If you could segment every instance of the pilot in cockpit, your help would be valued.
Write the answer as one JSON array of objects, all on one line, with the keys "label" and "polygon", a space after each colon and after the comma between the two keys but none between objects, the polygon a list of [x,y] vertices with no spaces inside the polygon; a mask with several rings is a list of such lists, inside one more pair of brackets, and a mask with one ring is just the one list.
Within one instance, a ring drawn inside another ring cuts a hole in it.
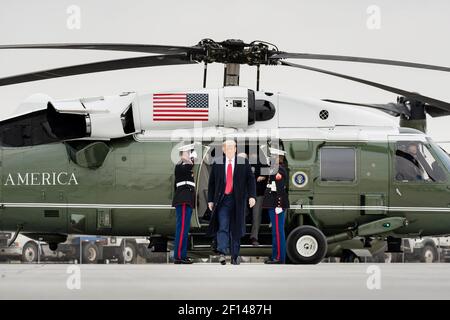
[{"label": "pilot in cockpit", "polygon": [[411,142],[405,147],[397,149],[397,180],[416,181],[420,180],[424,180],[424,171],[421,165],[420,156],[420,151],[418,147],[417,143]]}]

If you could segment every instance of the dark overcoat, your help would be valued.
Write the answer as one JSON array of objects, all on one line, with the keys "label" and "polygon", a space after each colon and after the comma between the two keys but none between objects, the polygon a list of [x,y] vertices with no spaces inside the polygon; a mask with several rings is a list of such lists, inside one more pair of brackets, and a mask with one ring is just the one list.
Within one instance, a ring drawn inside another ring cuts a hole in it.
[{"label": "dark overcoat", "polygon": [[[245,210],[247,206],[249,198],[256,198],[256,191],[255,178],[248,160],[242,157],[235,156],[235,166],[233,174],[233,194],[235,198],[235,209],[230,218],[230,232],[234,238],[242,238],[245,234]],[[208,188],[208,202],[213,202],[214,206],[209,226],[209,235],[214,236],[218,229],[218,223],[217,210],[220,206],[224,196],[225,184],[225,157],[224,155],[220,164],[217,160],[213,163],[209,179]]]}]

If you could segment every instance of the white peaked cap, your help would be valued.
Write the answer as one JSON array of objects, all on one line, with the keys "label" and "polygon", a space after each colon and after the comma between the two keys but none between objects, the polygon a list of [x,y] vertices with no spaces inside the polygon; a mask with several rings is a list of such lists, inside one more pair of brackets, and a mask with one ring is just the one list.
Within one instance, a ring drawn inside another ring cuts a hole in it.
[{"label": "white peaked cap", "polygon": [[281,155],[283,156],[287,153],[284,151],[279,149],[273,148],[269,148],[271,156],[272,155]]},{"label": "white peaked cap", "polygon": [[191,143],[193,144],[184,145],[178,148],[179,151],[189,151],[194,149],[195,147],[195,143]]}]

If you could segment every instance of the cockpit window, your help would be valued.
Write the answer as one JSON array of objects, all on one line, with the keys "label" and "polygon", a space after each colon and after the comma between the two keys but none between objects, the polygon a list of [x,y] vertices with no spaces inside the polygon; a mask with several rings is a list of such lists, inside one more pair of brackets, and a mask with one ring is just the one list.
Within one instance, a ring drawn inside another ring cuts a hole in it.
[{"label": "cockpit window", "polygon": [[429,140],[430,144],[431,147],[443,164],[448,172],[450,172],[450,158],[449,154],[440,147],[433,142],[434,141]]},{"label": "cockpit window", "polygon": [[422,142],[416,141],[401,141],[396,143],[395,160],[395,179],[399,181],[424,181],[441,182],[446,180],[446,176],[445,172],[433,155],[430,149],[430,147]]}]

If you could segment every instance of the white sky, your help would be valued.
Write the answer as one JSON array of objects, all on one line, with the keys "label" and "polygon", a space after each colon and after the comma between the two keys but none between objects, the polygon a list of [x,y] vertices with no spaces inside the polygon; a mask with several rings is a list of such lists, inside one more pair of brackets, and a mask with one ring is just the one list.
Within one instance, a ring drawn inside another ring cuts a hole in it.
[{"label": "white sky", "polygon": [[[342,0],[338,1],[258,0],[125,1],[63,0],[47,1],[2,0],[0,15],[0,44],[75,42],[111,42],[192,45],[207,37],[219,41],[230,38],[239,38],[245,41],[263,40],[275,43],[283,51],[351,55],[383,58],[450,66],[450,43],[448,39],[450,28],[450,1],[422,1],[402,0],[390,1]],[[147,92],[159,89],[200,87],[202,83],[202,65],[136,69],[86,75],[0,87],[2,105],[1,118],[11,114],[22,100],[34,93],[44,93],[56,99],[117,94],[123,91]],[[282,91],[291,95],[374,103],[395,101],[396,95],[359,84],[302,70],[290,70],[285,67],[263,67],[260,89],[271,91]],[[323,62],[311,61],[310,65],[328,69],[406,89],[450,102],[450,73],[395,67],[336,62]],[[0,50],[0,77],[48,68],[94,61],[133,56],[129,53],[84,51],[30,50]],[[450,141],[450,116],[428,121],[429,132],[435,140]],[[67,28],[67,7],[77,5],[81,11],[81,29]],[[367,26],[368,14],[367,9],[371,4],[380,8],[380,29],[371,30]],[[208,87],[219,87],[222,83],[222,65],[214,65],[209,68]],[[255,69],[242,66],[241,85],[255,87]]]}]

